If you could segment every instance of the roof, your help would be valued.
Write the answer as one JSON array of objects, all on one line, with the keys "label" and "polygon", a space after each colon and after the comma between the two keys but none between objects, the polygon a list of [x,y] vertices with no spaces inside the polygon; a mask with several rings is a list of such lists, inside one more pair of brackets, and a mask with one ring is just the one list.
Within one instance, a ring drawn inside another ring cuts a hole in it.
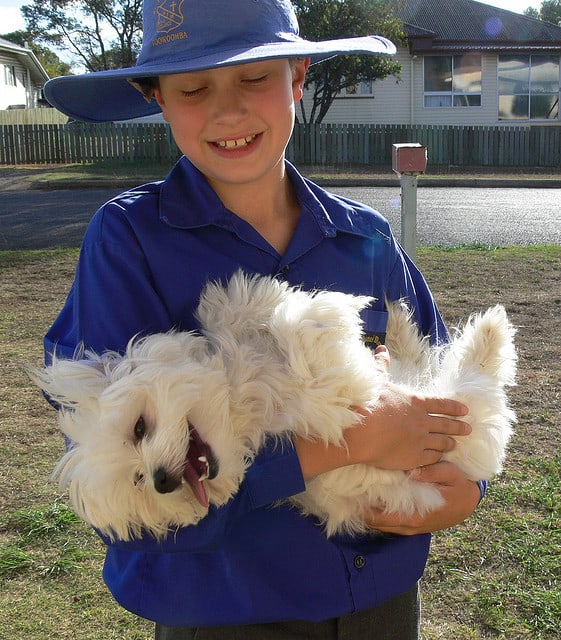
[{"label": "roof", "polygon": [[472,0],[405,0],[398,14],[404,23],[404,28],[408,36],[412,53],[429,50],[436,51],[467,50],[496,50],[519,51],[561,52],[561,26],[556,25],[485,4]]},{"label": "roof", "polygon": [[39,84],[45,83],[49,78],[47,73],[31,49],[23,47],[0,37],[0,52],[6,52],[13,55],[22,65],[30,70],[33,81]]}]

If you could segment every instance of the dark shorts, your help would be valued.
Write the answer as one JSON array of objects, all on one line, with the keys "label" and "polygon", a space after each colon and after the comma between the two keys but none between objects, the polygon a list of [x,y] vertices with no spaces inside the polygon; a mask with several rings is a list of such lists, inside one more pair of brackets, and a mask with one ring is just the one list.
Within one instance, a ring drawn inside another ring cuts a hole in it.
[{"label": "dark shorts", "polygon": [[420,623],[420,601],[418,585],[412,591],[389,600],[372,609],[317,623],[302,621],[292,621],[253,625],[242,625],[198,628],[182,627],[164,627],[156,624],[155,640],[418,640]]}]

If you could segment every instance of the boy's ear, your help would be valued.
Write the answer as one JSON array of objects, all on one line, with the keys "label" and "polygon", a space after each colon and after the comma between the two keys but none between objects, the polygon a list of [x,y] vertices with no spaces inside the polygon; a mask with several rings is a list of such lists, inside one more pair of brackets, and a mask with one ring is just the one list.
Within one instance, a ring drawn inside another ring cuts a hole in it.
[{"label": "boy's ear", "polygon": [[153,93],[153,97],[156,101],[160,108],[161,108],[164,119],[164,120],[168,121],[168,119],[166,113],[166,107],[165,102],[163,98],[162,93],[159,87],[155,87]]},{"label": "boy's ear", "polygon": [[310,57],[299,59],[294,62],[293,71],[293,78],[292,82],[294,101],[297,102],[301,100],[303,95],[304,85],[307,71],[310,65]]}]

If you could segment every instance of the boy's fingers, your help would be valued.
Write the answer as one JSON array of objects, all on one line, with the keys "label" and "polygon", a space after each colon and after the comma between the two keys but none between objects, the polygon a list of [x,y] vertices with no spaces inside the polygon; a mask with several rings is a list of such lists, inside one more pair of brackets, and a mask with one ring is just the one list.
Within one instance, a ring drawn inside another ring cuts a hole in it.
[{"label": "boy's fingers", "polygon": [[412,470],[409,476],[416,481],[444,485],[452,484],[458,477],[460,473],[457,467],[452,463],[444,461],[439,461],[439,462]]},{"label": "boy's fingers", "polygon": [[468,423],[461,420],[438,416],[431,416],[429,418],[428,430],[430,435],[458,436],[464,436],[469,435],[472,431],[471,425]]},{"label": "boy's fingers", "polygon": [[[443,452],[431,449],[425,449],[421,454],[420,458],[421,470],[427,466],[432,466],[441,461]],[[412,473],[417,471],[417,469],[413,469]]]},{"label": "boy's fingers", "polygon": [[451,437],[439,434],[431,434],[429,437],[428,445],[421,454],[421,466],[432,465],[441,461],[443,453],[452,451],[457,445],[455,439]]},{"label": "boy's fingers", "polygon": [[456,400],[444,398],[426,398],[418,400],[425,403],[425,409],[430,415],[441,416],[462,417],[467,415],[469,411],[468,407],[464,404]]},{"label": "boy's fingers", "polygon": [[388,349],[383,345],[379,345],[374,352],[376,360],[380,363],[387,369],[389,369],[390,363],[390,355]]}]

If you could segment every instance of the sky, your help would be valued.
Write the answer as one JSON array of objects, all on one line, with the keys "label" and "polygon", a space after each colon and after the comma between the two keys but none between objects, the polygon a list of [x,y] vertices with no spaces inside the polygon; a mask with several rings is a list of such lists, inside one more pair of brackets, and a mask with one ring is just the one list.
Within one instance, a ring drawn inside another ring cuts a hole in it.
[{"label": "sky", "polygon": [[[25,28],[25,24],[20,12],[20,7],[26,4],[31,4],[31,0],[0,0],[0,25],[1,33],[8,33]],[[541,8],[541,0],[495,0],[484,3],[494,6],[516,12],[521,13],[528,7],[531,6],[537,9]]]}]

